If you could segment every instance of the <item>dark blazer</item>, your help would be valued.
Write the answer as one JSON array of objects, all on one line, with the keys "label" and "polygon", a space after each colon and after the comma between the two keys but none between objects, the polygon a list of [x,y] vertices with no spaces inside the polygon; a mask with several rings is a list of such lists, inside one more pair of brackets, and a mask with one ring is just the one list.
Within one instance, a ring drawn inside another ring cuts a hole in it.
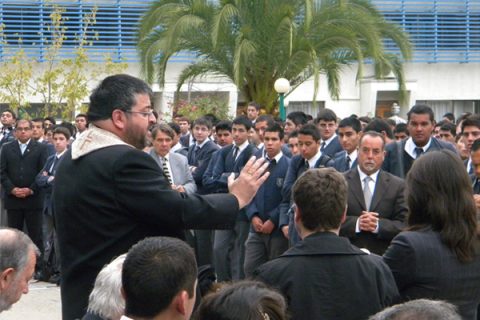
[{"label": "dark blazer", "polygon": [[393,277],[389,269],[382,261],[381,257],[367,254],[349,243],[348,239],[340,237],[333,233],[324,232],[310,235],[280,256],[259,267],[254,274],[256,279],[260,280],[277,289],[287,298],[288,307],[293,320],[317,319],[342,320],[365,319],[388,306],[394,304],[399,298]]},{"label": "dark blazer", "polygon": [[237,175],[243,168],[246,163],[254,154],[258,149],[254,145],[250,144],[239,154],[236,160],[233,157],[233,149],[234,145],[233,144],[220,149],[219,154],[213,169],[213,178],[215,181],[215,188],[216,192],[226,192],[228,189],[228,178],[232,172]]},{"label": "dark blazer", "polygon": [[351,169],[353,169],[357,167],[357,162],[358,158],[354,160],[351,166],[351,168],[347,167],[347,151],[343,150],[335,154],[334,161],[334,166],[333,166],[337,171],[341,172],[345,172]]},{"label": "dark blazer", "polygon": [[416,231],[408,231],[400,233],[394,238],[383,259],[391,269],[401,296],[403,300],[410,300],[422,298],[437,300],[444,300],[457,306],[462,319],[472,320],[477,319],[477,307],[480,302],[480,255],[477,254],[472,262],[466,263],[459,262],[455,255],[442,241],[439,233],[427,228]]},{"label": "dark blazer", "polygon": [[380,255],[384,253],[390,242],[405,226],[404,220],[407,212],[407,208],[404,196],[404,191],[405,185],[403,180],[384,171],[380,170],[377,180],[370,208],[370,212],[377,212],[379,215],[379,227],[378,234],[367,232],[356,233],[355,228],[357,219],[366,208],[363,193],[362,184],[359,177],[359,173],[357,167],[343,174],[348,182],[348,201],[347,216],[345,222],[341,225],[340,235],[350,238],[351,243],[361,248],[366,248],[372,252]]},{"label": "dark blazer", "polygon": [[[290,158],[292,157],[292,154],[290,150],[286,144],[282,144],[281,149],[282,152],[284,156],[288,156],[286,157]],[[265,153],[265,146],[262,146],[259,150],[258,156],[259,155],[263,157],[265,156],[264,151]]]},{"label": "dark blazer", "polygon": [[188,149],[190,147],[190,143],[191,133],[186,134],[188,135],[181,136],[179,140],[181,144],[183,147]]},{"label": "dark blazer", "polygon": [[14,141],[15,139],[14,129],[12,128],[11,128],[7,130],[10,130],[4,134],[0,140],[0,148],[5,144],[9,142]]},{"label": "dark blazer", "polygon": [[[305,166],[305,159],[301,155],[297,155],[292,158],[285,179],[284,185],[282,189],[282,192],[284,199],[291,199],[291,189],[297,178],[307,170]],[[333,167],[334,162],[329,156],[323,155],[319,158],[314,167],[316,168],[327,167]],[[284,226],[289,224],[289,216],[288,212],[282,209],[282,211],[280,214],[280,227]]]},{"label": "dark blazer", "polygon": [[331,158],[334,158],[335,154],[343,150],[338,137],[337,135],[324,149],[322,152],[323,154],[327,155]]},{"label": "dark blazer", "polygon": [[197,168],[192,173],[193,178],[197,186],[198,190],[197,192],[201,194],[206,194],[206,190],[203,189],[202,178],[207,168],[212,156],[214,152],[218,150],[219,148],[215,143],[207,138],[207,142],[196,152],[196,145],[194,145],[189,149],[187,157],[189,166],[194,166]]},{"label": "dark blazer", "polygon": [[[414,159],[404,150],[407,139],[405,139],[399,142],[393,142],[389,144],[385,147],[386,155],[385,159],[383,163],[382,169],[395,175],[401,178],[405,178],[413,163]],[[457,154],[455,147],[450,143],[442,141],[432,137],[431,145],[426,152],[436,151],[444,149],[447,149]],[[401,150],[401,154],[399,154],[399,150]]]},{"label": "dark blazer", "polygon": [[[287,201],[283,201],[281,190],[283,186],[285,177],[290,163],[290,159],[284,155],[280,159],[278,163],[270,165],[268,169],[270,175],[260,188],[252,201],[247,207],[246,212],[248,219],[251,221],[254,216],[258,216],[263,222],[270,220],[276,226],[274,232],[281,232],[278,228],[279,224],[280,210],[280,206],[286,206],[288,210],[289,198]],[[256,154],[257,158],[261,158],[263,154],[260,149]],[[252,226],[250,232],[254,232]]]},{"label": "dark blazer", "polygon": [[202,184],[205,192],[209,194],[210,193],[217,193],[216,184],[216,180],[213,175],[214,168],[218,159],[220,155],[221,149],[220,149],[216,151],[215,151],[212,156],[208,166],[204,173],[203,177],[202,178]]},{"label": "dark blazer", "polygon": [[115,257],[128,251],[132,245],[149,236],[167,236],[184,238],[184,229],[224,229],[233,228],[238,212],[238,202],[234,196],[228,194],[200,196],[176,192],[172,189],[156,162],[146,153],[126,145],[115,145],[93,151],[72,161],[71,149],[67,151],[56,173],[54,192],[55,217],[60,248],[62,280],[61,289],[63,319],[71,319],[80,318],[85,314],[89,295],[97,275],[101,268]]},{"label": "dark blazer", "polygon": [[[55,158],[56,160],[56,154],[55,154],[48,157],[46,161],[45,165],[36,177],[36,182],[38,186],[44,190],[44,199],[43,212],[53,216],[53,206],[52,195],[53,187],[55,180],[49,182],[48,179],[52,176],[54,177],[59,164],[63,157],[63,155],[54,163]],[[44,175],[45,172],[48,175]],[[52,164],[54,165],[52,169]]]},{"label": "dark blazer", "polygon": [[[19,144],[17,140],[12,141],[4,145],[0,153],[0,178],[3,189],[5,192],[5,209],[43,209],[43,196],[38,188],[35,178],[44,166],[47,158],[47,149],[46,145],[37,142],[31,139],[23,155],[21,153]],[[27,187],[33,190],[34,194],[25,198],[17,198],[10,193],[16,187]]]}]

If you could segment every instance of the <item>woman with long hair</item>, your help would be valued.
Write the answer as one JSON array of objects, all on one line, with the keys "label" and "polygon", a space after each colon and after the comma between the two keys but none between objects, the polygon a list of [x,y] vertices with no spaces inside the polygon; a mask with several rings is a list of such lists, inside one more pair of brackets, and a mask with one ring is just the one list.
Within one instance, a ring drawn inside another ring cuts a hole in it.
[{"label": "woman with long hair", "polygon": [[476,319],[477,307],[480,301],[480,243],[477,229],[476,208],[474,202],[471,181],[458,155],[445,150],[426,153],[416,160],[406,178],[406,194],[409,213],[407,220],[408,229],[395,237],[383,257],[392,271],[400,293],[404,301],[422,298],[448,301],[456,306],[463,319]]}]

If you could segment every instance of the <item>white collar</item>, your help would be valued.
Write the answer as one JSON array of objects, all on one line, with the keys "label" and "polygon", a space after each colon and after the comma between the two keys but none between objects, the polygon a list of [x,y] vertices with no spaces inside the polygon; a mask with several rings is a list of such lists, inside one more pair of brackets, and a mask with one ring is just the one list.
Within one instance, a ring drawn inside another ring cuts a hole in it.
[{"label": "white collar", "polygon": [[[276,160],[276,163],[278,163],[282,157],[283,155],[282,151],[280,149],[280,151],[274,158],[275,162]],[[265,152],[265,158],[268,158],[267,154]],[[273,159],[269,159],[272,160],[273,160]]]},{"label": "white collar", "polygon": [[[248,138],[244,143],[239,146],[237,146],[239,149],[238,155],[239,154],[245,149],[246,149],[249,144]],[[234,146],[236,146],[235,144]]]},{"label": "white collar", "polygon": [[314,168],[316,163],[320,158],[322,156],[322,152],[320,150],[320,148],[319,148],[315,156],[308,160],[307,160],[309,164],[309,165],[310,168]]},{"label": "white collar", "polygon": [[56,157],[57,159],[61,157],[62,155],[63,157],[63,155],[67,150],[67,148],[65,148],[65,150],[60,153],[61,154],[56,153]]},{"label": "white collar", "polygon": [[[359,172],[360,180],[363,183],[365,177],[367,177],[367,173],[366,175],[361,169],[360,166],[357,166],[358,172]],[[369,176],[373,181],[376,185],[376,183],[380,170],[377,170],[377,171]]]},{"label": "white collar", "polygon": [[321,139],[323,140],[320,142],[325,143],[325,147],[329,145],[333,140],[334,139],[335,139],[337,135],[335,132],[329,139],[325,140]]},{"label": "white collar", "polygon": [[[413,159],[416,159],[417,156],[415,150],[418,146],[413,142],[413,138],[411,137],[409,137],[406,141],[404,149]],[[430,138],[426,145],[422,147],[418,147],[421,148],[425,152],[428,150],[431,144],[432,140],[431,136]]]},{"label": "white collar", "polygon": [[353,149],[355,150],[350,154],[347,153],[347,155],[350,159],[350,163],[352,163],[357,159],[358,155],[358,151],[357,149]]}]

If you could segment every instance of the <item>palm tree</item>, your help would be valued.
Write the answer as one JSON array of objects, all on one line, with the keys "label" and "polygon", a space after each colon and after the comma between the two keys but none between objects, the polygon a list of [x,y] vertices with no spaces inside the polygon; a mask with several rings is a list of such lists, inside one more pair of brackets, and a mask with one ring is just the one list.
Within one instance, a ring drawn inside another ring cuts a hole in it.
[{"label": "palm tree", "polygon": [[[274,81],[281,77],[287,78],[294,89],[312,76],[314,80],[314,101],[318,90],[320,74],[325,73],[331,97],[338,99],[339,91],[340,71],[344,66],[358,64],[357,80],[362,76],[364,62],[374,63],[375,77],[380,78],[392,72],[398,80],[401,99],[405,91],[402,59],[410,59],[411,47],[407,36],[400,27],[385,20],[376,8],[367,0],[222,0],[218,1],[198,0],[156,0],[142,18],[138,35],[138,46],[144,75],[149,82],[157,81],[161,87],[164,83],[167,63],[172,56],[183,51],[193,52],[198,58],[182,71],[178,80],[178,90],[186,82],[206,74],[225,77],[233,82],[247,99],[257,101],[270,113],[274,112],[277,102],[277,95],[274,89]],[[388,41],[398,47],[401,56],[385,52],[384,41]]]}]

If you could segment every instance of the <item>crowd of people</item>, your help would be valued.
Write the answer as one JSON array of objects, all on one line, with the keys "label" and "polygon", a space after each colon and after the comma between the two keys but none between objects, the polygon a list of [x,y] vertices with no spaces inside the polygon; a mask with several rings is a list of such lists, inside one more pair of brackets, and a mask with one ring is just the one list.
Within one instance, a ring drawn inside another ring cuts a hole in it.
[{"label": "crowd of people", "polygon": [[168,123],[157,117],[151,104],[152,91],[143,81],[123,74],[105,78],[91,94],[88,113],[76,116],[75,127],[67,123],[55,124],[55,119],[17,119],[10,109],[1,115],[0,179],[8,228],[0,230],[0,313],[19,299],[30,278],[60,283],[63,319],[298,319],[405,319],[414,314],[420,319],[476,319],[480,296],[480,244],[477,227],[477,210],[480,204],[480,115],[466,114],[456,121],[450,113],[437,122],[429,105],[414,105],[408,112],[406,122],[352,115],[340,120],[331,109],[322,109],[314,118],[300,111],[290,112],[284,122],[262,113],[260,105],[250,102],[245,114],[228,121],[209,114],[195,120],[178,114]]}]

